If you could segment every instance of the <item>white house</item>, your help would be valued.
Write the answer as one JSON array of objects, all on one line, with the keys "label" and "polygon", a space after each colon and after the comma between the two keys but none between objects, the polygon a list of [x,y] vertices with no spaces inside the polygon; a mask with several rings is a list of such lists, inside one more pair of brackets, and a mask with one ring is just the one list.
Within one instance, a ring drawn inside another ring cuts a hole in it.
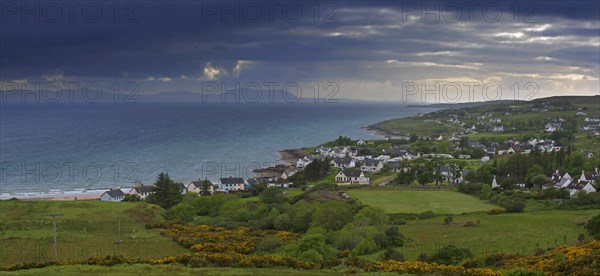
[{"label": "white house", "polygon": [[598,170],[596,167],[595,171],[589,172],[582,171],[582,173],[579,179],[579,180],[588,182],[592,185],[594,185],[596,180],[598,176]]},{"label": "white house", "polygon": [[213,194],[214,192],[214,187],[212,183],[208,180],[198,180],[196,181],[192,181],[188,184],[187,189],[188,192],[193,194],[202,195],[202,192],[206,190],[207,193]]},{"label": "white house", "polygon": [[370,179],[365,177],[363,172],[359,170],[353,169],[345,169],[341,171],[335,176],[335,181],[340,183],[341,184],[369,184],[370,180]]},{"label": "white house", "polygon": [[288,179],[278,178],[277,180],[268,182],[267,185],[267,187],[272,187],[287,188],[291,187],[293,184],[293,182],[286,180]]},{"label": "white house", "polygon": [[362,164],[361,169],[364,172],[377,172],[381,170],[384,166],[383,162],[381,160],[375,159],[365,159]]},{"label": "white house", "polygon": [[246,183],[243,178],[237,177],[231,177],[231,176],[227,178],[220,178],[218,186],[220,191],[224,192],[239,191],[243,191],[245,188]]},{"label": "white house", "polygon": [[562,124],[559,122],[549,122],[545,125],[544,130],[546,132],[554,132],[562,130]]},{"label": "white house", "polygon": [[357,145],[366,145],[366,142],[363,140],[361,139],[357,141]]},{"label": "white house", "polygon": [[123,200],[125,196],[125,193],[120,189],[113,189],[111,188],[110,190],[106,191],[100,196],[100,200],[102,201],[106,201],[119,202]]},{"label": "white house", "polygon": [[331,166],[337,168],[352,168],[356,166],[356,165],[355,161],[351,158],[350,157],[346,157],[340,158],[342,157],[336,157],[331,160],[330,163]]},{"label": "white house", "polygon": [[583,190],[587,192],[587,193],[596,192],[596,190],[592,185],[592,184],[587,181],[577,180],[572,180],[566,187],[570,194],[570,196],[573,196],[578,192]]},{"label": "white house", "polygon": [[129,192],[129,194],[136,195],[138,195],[139,196],[141,200],[145,200],[147,196],[154,193],[155,187],[154,185],[145,185],[141,184],[138,186],[136,186],[132,188]]},{"label": "white house", "polygon": [[309,157],[305,156],[297,161],[296,166],[298,169],[302,169],[306,167],[308,164],[312,163],[315,158],[313,157]]},{"label": "white house", "polygon": [[600,122],[600,117],[586,117],[584,120],[586,123],[589,122]]},{"label": "white house", "polygon": [[493,189],[500,187],[500,186],[497,181],[495,174],[491,185],[492,186],[492,190]]}]

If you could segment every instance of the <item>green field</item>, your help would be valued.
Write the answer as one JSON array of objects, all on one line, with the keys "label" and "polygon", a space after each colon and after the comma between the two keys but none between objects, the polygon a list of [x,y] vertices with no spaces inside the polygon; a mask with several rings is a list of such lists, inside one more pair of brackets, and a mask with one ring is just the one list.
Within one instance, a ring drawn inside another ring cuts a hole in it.
[{"label": "green field", "polygon": [[[53,228],[51,218],[45,215],[52,212],[65,214],[57,218],[58,256],[65,259],[82,258],[119,254],[133,258],[155,258],[171,255],[179,255],[188,251],[168,238],[160,235],[159,230],[151,230],[145,229],[145,224],[160,220],[163,210],[159,207],[142,203],[87,201],[10,201],[0,201],[0,265],[23,262],[39,262],[53,259]],[[121,223],[121,244],[117,244],[118,236],[118,216],[123,216]]]},{"label": "green field", "polygon": [[[54,266],[38,269],[33,269],[10,272],[1,272],[7,275],[110,275],[138,275],[142,274],[147,275],[237,275],[241,276],[246,275],[339,275],[343,274],[342,272],[326,271],[307,271],[282,268],[218,268],[214,267],[208,268],[191,268],[178,264],[160,265],[138,264],[130,265],[116,265],[111,267],[91,265]],[[386,275],[385,273],[380,275]]]},{"label": "green field", "polygon": [[381,208],[388,213],[421,213],[427,211],[432,211],[439,214],[457,214],[486,211],[498,207],[468,195],[451,191],[420,191],[369,189],[356,189],[346,191],[350,196],[358,199],[365,204],[375,207]]},{"label": "green field", "polygon": [[[551,211],[530,212],[495,215],[489,215],[484,213],[454,216],[454,221],[450,224],[444,224],[444,217],[438,217],[422,220],[409,221],[406,225],[401,225],[401,232],[411,241],[402,248],[408,258],[416,258],[422,251],[431,254],[441,247],[450,244],[470,248],[477,258],[487,253],[498,252],[529,254],[533,254],[536,248],[548,248],[560,243],[577,241],[578,235],[586,232],[583,227],[583,223],[600,212],[599,210],[584,210],[570,211],[555,210]],[[474,222],[476,226],[464,226],[469,221]]]},{"label": "green field", "polygon": [[[138,264],[130,265],[116,265],[111,267],[91,265],[54,266],[38,269],[33,269],[10,272],[3,272],[3,274],[10,275],[110,275],[138,275],[142,274],[147,275],[240,275],[341,275],[341,272],[315,271],[311,271],[295,270],[283,268],[210,268],[191,268],[178,264],[160,265]],[[377,275],[385,275],[385,273],[381,274]]]},{"label": "green field", "polygon": [[409,134],[427,137],[433,134],[441,134],[446,136],[454,131],[462,129],[460,127],[444,123],[431,122],[424,122],[424,120],[429,118],[419,117],[410,117],[406,118],[402,118],[389,120],[376,124],[375,127],[387,130],[388,131],[405,135]]}]

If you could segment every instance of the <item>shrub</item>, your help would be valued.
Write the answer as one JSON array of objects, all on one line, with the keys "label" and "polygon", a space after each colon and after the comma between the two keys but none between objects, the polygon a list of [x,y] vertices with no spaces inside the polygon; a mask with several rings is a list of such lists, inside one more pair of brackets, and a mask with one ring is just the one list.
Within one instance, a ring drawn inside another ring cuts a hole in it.
[{"label": "shrub", "polygon": [[472,257],[473,255],[471,251],[465,248],[460,248],[454,245],[449,245],[442,248],[434,255],[429,259],[430,262],[434,262],[447,265],[454,264],[458,264],[461,260]]},{"label": "shrub", "polygon": [[370,238],[365,238],[360,242],[359,242],[357,246],[352,250],[353,255],[360,256],[358,255],[363,255],[372,253],[378,250],[379,250],[379,248],[375,242]]},{"label": "shrub", "polygon": [[400,261],[404,261],[404,255],[397,250],[393,248],[389,248],[385,250],[384,255],[384,260],[391,260]]},{"label": "shrub", "polygon": [[505,210],[500,208],[495,208],[493,209],[492,209],[487,212],[488,214],[493,215],[501,214],[505,213]]},{"label": "shrub", "polygon": [[427,212],[422,212],[424,213],[419,214],[418,219],[425,219],[432,218],[436,216],[432,211],[425,211]]},{"label": "shrub", "polygon": [[284,243],[282,239],[280,237],[276,236],[271,236],[266,238],[265,238],[260,242],[257,245],[256,249],[258,252],[265,253],[270,253],[275,251],[281,247],[282,247]]}]

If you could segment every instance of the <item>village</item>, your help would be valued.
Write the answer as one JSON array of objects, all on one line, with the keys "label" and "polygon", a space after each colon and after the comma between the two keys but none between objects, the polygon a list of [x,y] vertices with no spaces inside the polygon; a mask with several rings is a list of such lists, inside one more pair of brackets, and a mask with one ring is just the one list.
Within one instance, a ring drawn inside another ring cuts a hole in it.
[{"label": "village", "polygon": [[[537,102],[533,104],[464,109],[445,109],[404,119],[402,127],[412,127],[415,133],[386,131],[383,139],[373,140],[353,139],[341,136],[337,139],[313,148],[298,150],[296,155],[275,166],[255,170],[255,177],[226,176],[216,179],[197,179],[186,184],[178,183],[181,194],[211,195],[217,193],[241,193],[251,191],[255,185],[283,188],[299,188],[316,183],[296,183],[302,178],[294,175],[304,171],[312,162],[320,166],[326,162],[326,173],[329,181],[338,185],[365,185],[378,186],[393,185],[430,184],[452,186],[477,181],[490,185],[492,189],[544,189],[553,188],[566,190],[571,197],[581,191],[592,192],[597,191],[596,180],[599,173],[597,165],[578,171],[567,168],[560,172],[558,167],[546,168],[545,173],[537,172],[539,178],[534,183],[515,171],[497,171],[484,178],[471,177],[485,164],[495,163],[504,156],[540,154],[562,159],[576,151],[583,159],[594,160],[596,151],[588,143],[573,145],[574,135],[583,136],[585,141],[600,137],[600,119],[584,107],[558,102]],[[110,189],[101,195],[100,201],[120,201],[131,195],[143,200],[155,190],[153,185],[140,183],[129,189]],[[425,162],[430,166],[426,169],[415,169],[412,163]],[[440,132],[425,135],[429,129]],[[414,125],[423,124],[420,131]],[[415,180],[420,175],[429,176]],[[508,182],[512,184],[503,186],[502,182]],[[410,176],[402,179],[402,174]]]}]

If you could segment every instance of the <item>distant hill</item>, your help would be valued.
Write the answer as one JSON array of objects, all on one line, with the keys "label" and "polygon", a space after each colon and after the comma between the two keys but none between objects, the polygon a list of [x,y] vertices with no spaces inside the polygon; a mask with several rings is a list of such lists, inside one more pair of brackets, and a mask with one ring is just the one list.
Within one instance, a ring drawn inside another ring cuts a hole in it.
[{"label": "distant hill", "polygon": [[476,107],[486,105],[505,104],[518,102],[522,102],[523,101],[507,100],[500,100],[496,101],[482,101],[478,102],[458,103],[447,103],[425,104],[420,105],[414,104],[406,106],[408,107],[413,107],[436,108],[465,108]]},{"label": "distant hill", "polygon": [[573,104],[600,104],[600,94],[595,96],[555,96],[542,98],[538,98],[530,101],[504,100],[492,101],[485,101],[462,103],[447,103],[425,104],[412,104],[407,107],[416,107],[439,108],[466,108],[482,106],[486,105],[509,104],[521,103],[530,102],[567,102]]}]

